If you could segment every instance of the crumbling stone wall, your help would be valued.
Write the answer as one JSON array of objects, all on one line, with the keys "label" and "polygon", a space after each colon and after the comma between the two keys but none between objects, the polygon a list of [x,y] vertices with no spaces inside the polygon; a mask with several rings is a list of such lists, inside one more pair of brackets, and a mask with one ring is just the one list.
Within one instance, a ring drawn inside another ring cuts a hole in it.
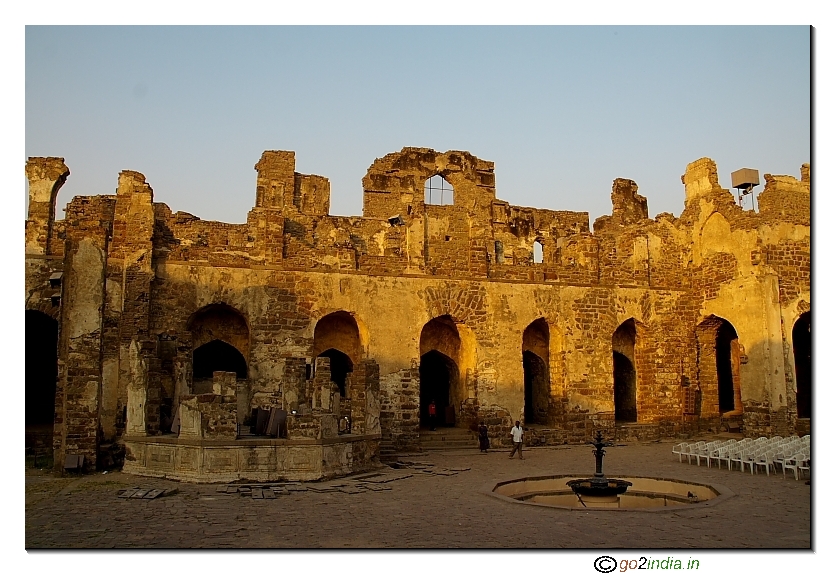
[{"label": "crumbling stone wall", "polygon": [[[623,437],[660,436],[719,426],[735,415],[747,434],[785,432],[798,427],[790,331],[800,315],[810,309],[809,165],[801,167],[801,178],[766,175],[758,212],[742,210],[719,182],[715,162],[704,157],[688,165],[683,178],[685,204],[680,217],[665,212],[650,220],[647,203],[633,180],[616,178],[611,189],[612,214],[596,219],[590,232],[588,214],[514,206],[496,198],[494,165],[465,152],[407,148],[374,161],[363,180],[363,217],[330,217],[327,178],[296,173],[294,152],[266,150],[258,163],[254,206],[243,225],[206,221],[153,201],[153,191],[141,173],[122,171],[116,195],[73,198],[64,221],[54,222],[54,196],[69,171],[58,158],[33,158],[26,166],[33,198],[27,223],[26,308],[47,309],[61,321],[61,360],[82,360],[88,386],[79,394],[77,370],[63,363],[57,393],[56,446],[87,451],[124,435],[154,435],[164,431],[160,415],[193,392],[193,351],[205,342],[218,339],[234,346],[246,359],[247,378],[237,382],[240,405],[308,408],[326,389],[314,361],[327,345],[349,355],[354,366],[340,410],[352,418],[352,433],[379,433],[401,450],[419,448],[421,356],[433,348],[452,359],[459,375],[449,393],[458,426],[467,427],[481,419],[488,420],[492,439],[502,442],[512,421],[524,417],[524,331],[538,319],[547,324],[548,348],[538,352],[547,363],[547,399],[537,396],[545,419],[537,438],[549,443],[585,441],[596,426],[614,429],[613,333],[625,321],[634,320],[637,422],[615,430]],[[704,406],[715,400],[709,363],[710,340],[698,326],[713,315],[728,321],[738,333],[737,355],[741,410],[725,415],[706,407],[703,415],[685,410],[688,397],[700,383]],[[78,322],[78,297],[88,283],[97,285],[96,319],[84,323],[84,337],[65,338]],[[439,174],[454,188],[452,205],[425,204],[424,181]],[[350,315],[359,326],[359,342],[341,343],[346,334],[324,320],[335,313]],[[451,323],[455,340],[421,341],[425,326],[440,318]],[[102,277],[80,279],[79,256],[96,246]],[[47,277],[58,269],[66,274],[56,308]],[[296,420],[300,432],[322,435],[322,420]],[[213,308],[229,308],[231,319],[199,320]],[[534,262],[535,244],[542,245],[543,262]],[[82,402],[90,407],[77,423]]]}]

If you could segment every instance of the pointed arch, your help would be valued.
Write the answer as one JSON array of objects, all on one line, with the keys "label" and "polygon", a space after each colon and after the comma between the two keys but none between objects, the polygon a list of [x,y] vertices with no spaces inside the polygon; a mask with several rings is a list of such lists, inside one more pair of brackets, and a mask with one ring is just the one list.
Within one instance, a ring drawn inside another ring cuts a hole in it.
[{"label": "pointed arch", "polygon": [[454,205],[454,189],[451,183],[441,174],[436,174],[426,180],[424,184],[424,203],[428,205]]},{"label": "pointed arch", "polygon": [[696,326],[698,361],[698,385],[701,395],[700,415],[707,418],[733,414],[742,412],[740,377],[740,347],[736,330],[730,321],[715,315],[711,315]]},{"label": "pointed arch", "polygon": [[622,323],[615,331],[612,337],[615,417],[615,421],[629,423],[638,421],[637,383],[636,354],[635,350],[637,334],[635,320],[631,318]]},{"label": "pointed arch", "polygon": [[243,314],[233,307],[224,303],[206,305],[194,313],[186,323],[192,338],[192,380],[191,391],[195,393],[211,393],[211,377],[215,371],[235,372],[239,379],[248,379],[249,328]]},{"label": "pointed arch", "polygon": [[550,377],[549,373],[550,351],[550,333],[548,324],[544,318],[538,318],[528,325],[523,333],[522,342],[522,356],[524,379],[524,418],[526,423],[547,424],[547,420],[550,394]]},{"label": "pointed arch", "polygon": [[467,383],[467,372],[473,368],[475,360],[474,335],[465,324],[456,322],[450,315],[446,314],[432,319],[425,324],[421,331],[419,346],[420,352],[420,423],[426,425],[426,414],[429,403],[434,399],[439,419],[444,421],[447,408],[451,408],[457,426],[468,423],[454,414],[470,395]]},{"label": "pointed arch", "polygon": [[349,375],[354,370],[354,366],[364,357],[363,328],[355,315],[347,311],[339,310],[328,314],[319,319],[315,325],[313,349],[314,366],[316,357],[325,357],[330,359],[330,372],[331,380],[339,387],[340,393],[343,397],[348,395]]}]

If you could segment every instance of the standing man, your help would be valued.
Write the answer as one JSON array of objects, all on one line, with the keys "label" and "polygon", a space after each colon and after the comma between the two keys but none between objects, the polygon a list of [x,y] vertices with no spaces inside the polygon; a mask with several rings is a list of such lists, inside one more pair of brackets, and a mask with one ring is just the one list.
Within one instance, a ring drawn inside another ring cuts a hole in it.
[{"label": "standing man", "polygon": [[428,406],[428,412],[430,427],[430,431],[435,431],[436,425],[436,407],[435,402],[433,399]]},{"label": "standing man", "polygon": [[519,420],[517,420],[514,427],[511,430],[511,434],[513,442],[513,448],[510,457],[512,459],[518,449],[519,455],[519,460],[523,459],[522,451],[523,435],[523,428],[522,428]]}]

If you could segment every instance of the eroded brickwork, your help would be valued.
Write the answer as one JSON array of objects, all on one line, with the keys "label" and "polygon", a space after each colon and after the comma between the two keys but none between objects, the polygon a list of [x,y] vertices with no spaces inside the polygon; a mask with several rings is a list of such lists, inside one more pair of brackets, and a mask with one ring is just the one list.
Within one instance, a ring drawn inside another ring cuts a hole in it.
[{"label": "eroded brickwork", "polygon": [[[54,221],[55,194],[70,172],[59,158],[32,158],[27,164],[31,198],[27,227],[26,308],[56,317],[61,327],[54,444],[61,452],[84,451],[95,465],[96,448],[125,437],[163,434],[179,404],[218,404],[229,410],[219,427],[228,429],[248,408],[277,407],[300,410],[288,423],[299,436],[315,440],[339,431],[347,417],[353,435],[380,435],[400,450],[417,449],[427,394],[435,391],[460,428],[485,420],[496,445],[507,440],[507,428],[529,411],[533,443],[576,443],[588,439],[596,427],[608,428],[621,439],[646,439],[741,423],[746,434],[786,433],[809,425],[797,415],[791,329],[810,308],[810,172],[804,164],[800,178],[766,174],[758,212],[742,210],[719,184],[716,163],[704,157],[688,165],[683,176],[685,208],[679,217],[664,212],[653,219],[635,181],[616,178],[611,189],[613,211],[590,225],[588,214],[515,206],[496,198],[494,164],[464,152],[406,148],[374,161],[363,180],[363,217],[329,216],[330,190],[327,178],[296,173],[294,152],[266,150],[258,163],[254,205],[243,225],[206,221],[156,202],[144,175],[131,171],[120,172],[116,195],[73,198],[64,221]],[[615,422],[614,350],[620,349],[633,370],[637,422]],[[234,398],[199,401],[195,368],[237,372]],[[453,188],[450,204],[427,204],[423,184],[438,174]],[[629,320],[635,333],[627,348],[612,336]],[[366,460],[377,444],[355,441],[356,454]],[[48,277],[63,270],[59,298]],[[79,267],[79,253],[96,257],[97,265]],[[535,323],[538,342],[525,342],[525,333]],[[526,367],[525,349],[539,357]]]}]

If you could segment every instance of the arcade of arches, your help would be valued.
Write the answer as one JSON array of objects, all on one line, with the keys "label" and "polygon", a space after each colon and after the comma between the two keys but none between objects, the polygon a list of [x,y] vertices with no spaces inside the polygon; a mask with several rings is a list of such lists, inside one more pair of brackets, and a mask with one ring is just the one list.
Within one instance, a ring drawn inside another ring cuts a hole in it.
[{"label": "arcade of arches", "polygon": [[[403,451],[419,448],[428,402],[436,400],[439,422],[465,428],[482,419],[490,425],[491,439],[506,441],[511,423],[522,417],[541,444],[584,443],[599,426],[633,439],[669,437],[737,424],[749,436],[807,429],[812,408],[811,319],[810,165],[802,165],[799,175],[767,175],[754,212],[740,209],[731,190],[720,188],[719,166],[707,157],[694,160],[670,184],[681,185],[682,211],[653,217],[636,181],[619,178],[608,188],[586,191],[611,196],[612,212],[591,221],[588,212],[520,206],[501,199],[494,163],[466,152],[409,147],[373,159],[362,181],[362,216],[333,216],[328,178],[297,172],[294,151],[266,150],[255,166],[254,204],[243,223],[206,221],[155,200],[150,178],[131,170],[119,172],[116,194],[73,198],[62,221],[54,218],[55,195],[70,171],[59,157],[28,158],[26,166],[30,197],[25,232],[25,260],[27,425],[52,421],[57,454],[80,451],[93,466],[100,447],[112,441],[158,436],[181,397],[202,408],[211,401],[194,395],[221,387],[220,405],[237,408],[224,432],[234,433],[238,412],[294,405],[326,417],[328,404],[338,405],[371,460],[377,439]],[[329,422],[296,429],[314,441],[332,430]],[[438,174],[447,182],[429,186],[429,202],[422,184]]]}]

